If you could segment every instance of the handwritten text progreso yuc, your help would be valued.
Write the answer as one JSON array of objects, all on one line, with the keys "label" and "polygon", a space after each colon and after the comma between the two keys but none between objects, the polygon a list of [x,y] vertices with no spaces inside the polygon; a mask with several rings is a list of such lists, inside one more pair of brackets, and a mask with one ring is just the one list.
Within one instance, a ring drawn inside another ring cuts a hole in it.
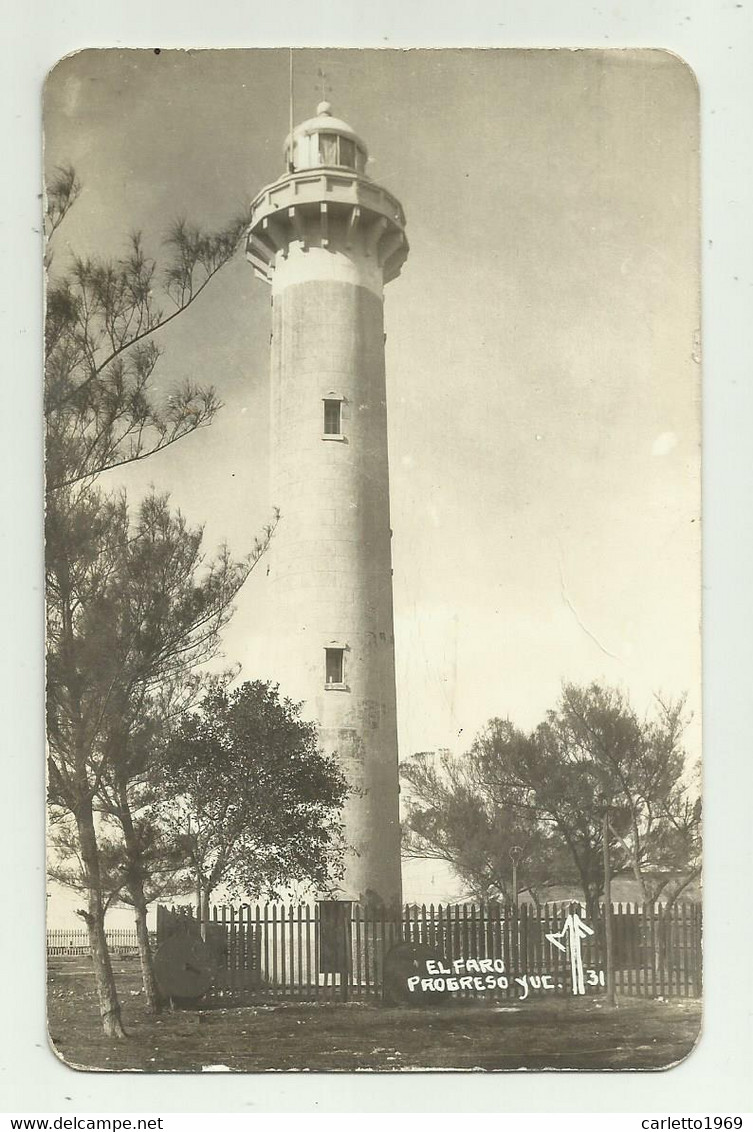
[{"label": "handwritten text progreso yuc", "polygon": [[[517,987],[519,1000],[525,1000],[531,991],[554,991],[563,989],[563,983],[556,981],[556,976],[549,974],[522,974],[508,977],[503,959],[486,959],[464,958],[455,960],[448,966],[438,960],[425,959],[426,976],[414,975],[408,978],[407,983],[409,992],[450,992],[465,991],[486,992],[496,990],[508,990],[511,985]],[[605,987],[604,971],[587,968],[585,974],[585,985],[593,987]]]}]

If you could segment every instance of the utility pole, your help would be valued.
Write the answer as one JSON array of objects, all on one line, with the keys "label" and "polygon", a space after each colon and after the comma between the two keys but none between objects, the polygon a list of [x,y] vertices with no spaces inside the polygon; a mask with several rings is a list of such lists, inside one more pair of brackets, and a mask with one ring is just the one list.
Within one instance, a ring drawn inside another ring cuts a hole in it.
[{"label": "utility pole", "polygon": [[606,977],[607,987],[606,1000],[609,1007],[613,1008],[617,1007],[615,988],[613,934],[611,892],[611,868],[609,844],[610,827],[609,822],[609,805],[604,808],[603,830],[604,912],[606,957]]}]

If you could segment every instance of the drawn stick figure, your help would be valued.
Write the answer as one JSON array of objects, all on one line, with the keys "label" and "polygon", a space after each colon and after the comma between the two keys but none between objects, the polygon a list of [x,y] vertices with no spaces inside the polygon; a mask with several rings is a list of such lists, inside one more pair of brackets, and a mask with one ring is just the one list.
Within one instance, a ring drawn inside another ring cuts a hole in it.
[{"label": "drawn stick figure", "polygon": [[555,933],[547,933],[547,939],[561,951],[565,953],[569,950],[572,984],[572,991],[574,995],[585,995],[585,987],[581,940],[587,936],[594,934],[593,930],[582,920],[577,912],[573,911],[568,914],[561,932]]}]

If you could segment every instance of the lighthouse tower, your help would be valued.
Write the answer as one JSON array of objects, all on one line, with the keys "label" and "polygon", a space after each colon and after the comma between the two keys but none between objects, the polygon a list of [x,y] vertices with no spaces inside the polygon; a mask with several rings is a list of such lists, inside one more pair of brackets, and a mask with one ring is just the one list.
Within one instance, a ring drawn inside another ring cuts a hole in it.
[{"label": "lighthouse tower", "polygon": [[344,814],[348,851],[340,895],[345,899],[399,903],[401,892],[398,771],[383,308],[383,285],[398,276],[408,252],[401,203],[367,176],[365,143],[322,102],[315,116],[295,128],[284,144],[287,172],[254,199],[246,253],[257,274],[272,285],[271,381],[271,498],[281,514],[268,556],[274,635],[270,648],[270,669],[285,695],[304,701],[307,714],[317,722],[322,750],[336,755],[353,790]]}]

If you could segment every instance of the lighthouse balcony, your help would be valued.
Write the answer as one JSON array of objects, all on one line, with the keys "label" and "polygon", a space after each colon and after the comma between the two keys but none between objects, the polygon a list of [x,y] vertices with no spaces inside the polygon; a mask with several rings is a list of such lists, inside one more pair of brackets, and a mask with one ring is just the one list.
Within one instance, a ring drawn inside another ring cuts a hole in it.
[{"label": "lighthouse balcony", "polygon": [[251,203],[251,223],[252,227],[262,218],[282,209],[304,203],[326,201],[360,205],[383,215],[401,227],[405,227],[405,216],[399,201],[384,188],[364,177],[341,168],[319,168],[312,170],[304,170],[286,175],[264,189]]},{"label": "lighthouse balcony", "polygon": [[316,169],[290,174],[269,186],[252,201],[247,247],[248,258],[261,277],[271,280],[276,254],[286,255],[291,243],[298,242],[305,251],[309,245],[375,256],[383,268],[385,283],[397,276],[408,254],[408,244],[404,233],[405,219],[401,205],[387,190],[355,173],[333,169]]}]

